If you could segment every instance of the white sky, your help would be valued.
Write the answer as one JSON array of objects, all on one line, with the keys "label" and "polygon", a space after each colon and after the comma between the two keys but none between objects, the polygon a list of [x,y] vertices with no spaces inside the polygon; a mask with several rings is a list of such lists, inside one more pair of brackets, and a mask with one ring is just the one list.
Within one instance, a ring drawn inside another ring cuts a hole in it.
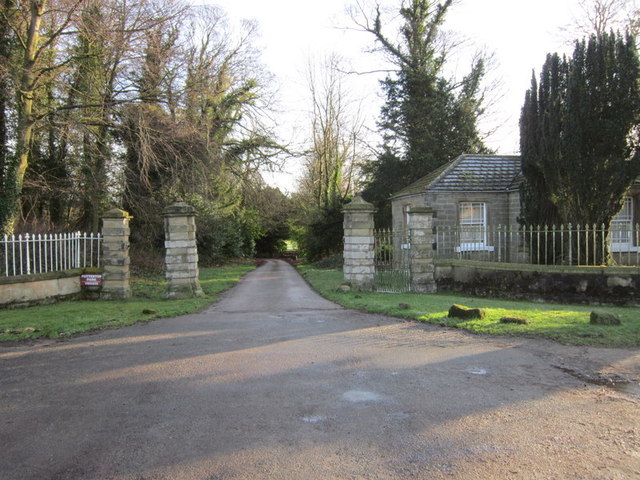
[{"label": "white sky", "polygon": [[[354,70],[365,71],[384,67],[381,57],[365,51],[373,46],[373,36],[364,33],[338,27],[355,27],[345,11],[350,0],[204,0],[223,8],[232,20],[249,19],[257,21],[261,35],[257,43],[263,52],[262,61],[275,76],[280,85],[279,98],[283,113],[277,117],[279,132],[285,141],[302,142],[298,131],[307,127],[309,96],[304,74],[311,59],[319,59],[335,51],[349,61]],[[518,153],[518,126],[519,116],[525,93],[529,87],[533,68],[538,74],[548,52],[571,51],[561,33],[561,28],[568,25],[579,12],[576,0],[463,0],[449,11],[445,28],[464,35],[472,50],[483,49],[494,54],[496,65],[491,75],[501,82],[498,93],[500,97],[483,127],[494,131],[486,140],[487,145],[503,154]],[[368,124],[374,129],[380,103],[379,75],[353,76],[352,96],[362,100]],[[295,190],[295,172],[299,171],[299,165],[292,161],[285,167],[286,173],[265,179],[289,191]],[[379,0],[382,5],[397,8],[401,0]],[[460,75],[468,72],[464,60],[459,63]],[[390,36],[395,32],[389,29]]]}]

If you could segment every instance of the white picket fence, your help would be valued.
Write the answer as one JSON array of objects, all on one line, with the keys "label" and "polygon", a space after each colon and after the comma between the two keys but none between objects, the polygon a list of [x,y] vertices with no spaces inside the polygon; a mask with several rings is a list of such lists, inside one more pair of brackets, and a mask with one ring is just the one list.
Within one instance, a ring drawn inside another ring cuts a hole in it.
[{"label": "white picket fence", "polygon": [[79,268],[100,267],[100,250],[102,238],[99,233],[87,233],[75,232],[73,233],[5,235],[0,241],[0,260],[1,276],[7,277],[22,275],[28,275],[67,270]]}]

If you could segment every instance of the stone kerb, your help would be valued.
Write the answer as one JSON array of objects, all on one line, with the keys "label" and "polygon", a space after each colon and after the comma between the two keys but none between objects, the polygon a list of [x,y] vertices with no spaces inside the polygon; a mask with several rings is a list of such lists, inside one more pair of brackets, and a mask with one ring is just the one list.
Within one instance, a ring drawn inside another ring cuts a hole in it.
[{"label": "stone kerb", "polygon": [[129,266],[130,262],[129,253],[129,221],[133,218],[125,211],[116,208],[106,212],[103,216],[102,241],[103,284],[101,292],[101,298],[108,299],[124,299],[131,297]]},{"label": "stone kerb", "polygon": [[199,282],[198,256],[196,239],[195,208],[183,202],[177,202],[165,208],[163,212],[165,229],[165,274],[167,281],[167,298],[173,299],[190,298],[204,295]]},{"label": "stone kerb", "polygon": [[409,211],[409,225],[411,233],[411,287],[413,292],[420,293],[435,293],[437,289],[435,278],[435,270],[433,246],[434,241],[433,226],[433,217],[435,213],[433,209],[426,207],[412,207]]},{"label": "stone kerb", "polygon": [[344,219],[343,225],[344,229],[343,273],[345,283],[349,283],[354,290],[372,290],[374,285],[375,267],[374,236],[374,221],[373,216],[375,209],[373,205],[365,201],[358,195],[354,200],[343,207]]}]

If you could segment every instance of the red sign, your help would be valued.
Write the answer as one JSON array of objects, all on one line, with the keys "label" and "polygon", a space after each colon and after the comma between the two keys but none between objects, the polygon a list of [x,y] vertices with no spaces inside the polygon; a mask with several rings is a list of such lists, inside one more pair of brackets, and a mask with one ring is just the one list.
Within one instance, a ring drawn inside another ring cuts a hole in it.
[{"label": "red sign", "polygon": [[80,286],[102,286],[103,282],[102,275],[100,274],[83,274],[80,278]]}]

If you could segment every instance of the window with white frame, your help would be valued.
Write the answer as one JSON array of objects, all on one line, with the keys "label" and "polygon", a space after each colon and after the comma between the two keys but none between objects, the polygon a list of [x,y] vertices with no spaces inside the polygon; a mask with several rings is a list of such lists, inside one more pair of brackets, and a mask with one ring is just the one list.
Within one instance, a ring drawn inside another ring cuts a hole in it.
[{"label": "window with white frame", "polygon": [[629,251],[633,246],[633,202],[631,197],[625,197],[622,209],[620,211],[612,220],[610,230],[611,230],[612,250],[615,251]]},{"label": "window with white frame", "polygon": [[485,202],[461,202],[459,205],[459,218],[460,244],[457,250],[462,251],[487,250],[492,250],[492,247],[487,246],[487,211]]}]

